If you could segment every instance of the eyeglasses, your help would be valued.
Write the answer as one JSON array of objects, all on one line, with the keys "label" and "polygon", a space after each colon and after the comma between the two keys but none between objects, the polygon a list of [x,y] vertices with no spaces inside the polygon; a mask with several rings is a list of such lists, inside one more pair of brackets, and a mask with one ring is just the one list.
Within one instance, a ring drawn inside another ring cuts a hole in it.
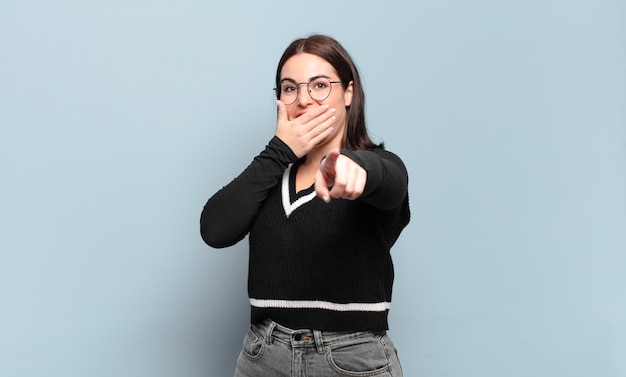
[{"label": "eyeglasses", "polygon": [[308,92],[311,98],[316,101],[323,101],[330,96],[332,84],[341,83],[341,81],[333,81],[326,77],[314,77],[308,82],[304,82],[298,83],[290,79],[284,79],[282,80],[279,88],[273,88],[277,92],[280,100],[286,105],[292,104],[298,99],[300,85],[306,84]]}]

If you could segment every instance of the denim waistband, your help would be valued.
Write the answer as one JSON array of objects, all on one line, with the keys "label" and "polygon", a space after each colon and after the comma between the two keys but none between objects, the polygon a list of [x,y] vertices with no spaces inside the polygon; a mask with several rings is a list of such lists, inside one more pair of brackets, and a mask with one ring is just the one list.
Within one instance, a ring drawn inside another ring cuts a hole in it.
[{"label": "denim waistband", "polygon": [[323,354],[328,345],[348,339],[362,336],[381,335],[386,332],[362,332],[340,331],[323,331],[311,329],[292,329],[281,325],[269,319],[265,319],[262,323],[255,325],[259,332],[265,336],[265,341],[269,344],[276,340],[289,344],[293,347],[315,347],[319,354]]}]

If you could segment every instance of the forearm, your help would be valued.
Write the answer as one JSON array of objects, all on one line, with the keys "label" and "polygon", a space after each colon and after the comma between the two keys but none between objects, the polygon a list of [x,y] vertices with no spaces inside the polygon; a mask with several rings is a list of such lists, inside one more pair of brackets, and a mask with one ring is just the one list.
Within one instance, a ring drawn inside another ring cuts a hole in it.
[{"label": "forearm", "polygon": [[367,174],[367,179],[364,190],[359,199],[364,201],[380,209],[390,209],[398,207],[403,203],[408,191],[408,174],[405,166],[400,158],[392,153],[379,148],[371,150],[352,151],[343,149],[340,152],[353,160],[366,170]]},{"label": "forearm", "polygon": [[296,157],[286,144],[275,136],[266,147],[241,174],[211,197],[205,205],[200,218],[200,227],[202,239],[209,245],[218,248],[230,246],[236,243],[245,237],[258,210],[268,193],[280,180],[288,164],[295,161]]}]

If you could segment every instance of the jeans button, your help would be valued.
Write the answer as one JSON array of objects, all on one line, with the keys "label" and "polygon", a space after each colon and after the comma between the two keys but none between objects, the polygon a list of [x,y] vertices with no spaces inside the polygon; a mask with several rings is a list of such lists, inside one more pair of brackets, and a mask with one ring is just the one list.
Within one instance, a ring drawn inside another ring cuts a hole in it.
[{"label": "jeans button", "polygon": [[294,340],[296,341],[300,341],[302,338],[300,334],[295,334],[294,336]]}]

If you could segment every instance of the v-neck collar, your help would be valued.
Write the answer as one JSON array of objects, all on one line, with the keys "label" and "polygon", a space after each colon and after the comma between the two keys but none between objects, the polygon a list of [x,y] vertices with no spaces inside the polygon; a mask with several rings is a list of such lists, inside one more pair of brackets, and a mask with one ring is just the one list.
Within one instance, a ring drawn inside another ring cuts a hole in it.
[{"label": "v-neck collar", "polygon": [[289,164],[283,175],[281,188],[282,202],[286,216],[288,217],[298,208],[314,199],[316,195],[313,185],[296,193],[295,183],[297,168],[301,161],[297,161],[294,163]]}]

